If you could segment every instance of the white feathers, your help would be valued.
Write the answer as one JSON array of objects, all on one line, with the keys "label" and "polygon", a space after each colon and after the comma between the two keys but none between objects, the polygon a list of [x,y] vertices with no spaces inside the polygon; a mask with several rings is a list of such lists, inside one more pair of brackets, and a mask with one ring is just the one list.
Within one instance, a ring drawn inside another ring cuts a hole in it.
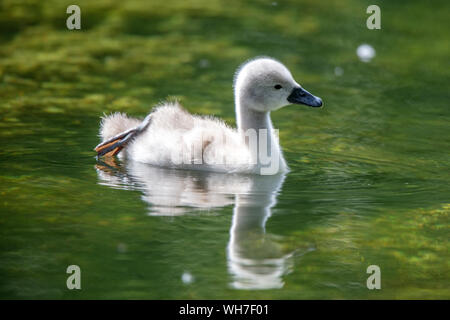
[{"label": "white feathers", "polygon": [[141,120],[129,117],[123,113],[117,112],[110,115],[105,115],[101,118],[100,131],[100,136],[103,141],[115,136],[121,132],[125,131],[131,128],[138,126],[141,122]]},{"label": "white feathers", "polygon": [[[265,143],[268,147],[267,154],[276,165],[268,174],[274,174],[288,169],[284,159],[270,120],[270,112],[288,104],[287,98],[294,87],[300,87],[295,81],[287,68],[278,61],[268,58],[259,58],[248,62],[238,69],[234,80],[237,124],[237,129],[230,128],[221,119],[192,115],[185,110],[176,102],[169,102],[156,107],[151,114],[151,122],[144,132],[137,136],[121,153],[137,161],[157,166],[223,172],[240,172],[262,174],[261,169],[264,165],[273,165],[264,163],[264,159],[259,152],[261,148],[261,143]],[[100,134],[104,141],[121,132],[140,125],[141,120],[131,118],[121,113],[115,113],[102,119]],[[256,148],[252,148],[251,138],[255,139]]]}]

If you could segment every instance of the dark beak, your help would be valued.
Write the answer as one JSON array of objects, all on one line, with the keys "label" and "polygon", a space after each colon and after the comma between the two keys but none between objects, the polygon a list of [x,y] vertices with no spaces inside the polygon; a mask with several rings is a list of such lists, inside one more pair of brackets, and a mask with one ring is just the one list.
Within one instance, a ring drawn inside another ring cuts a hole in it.
[{"label": "dark beak", "polygon": [[320,98],[313,95],[307,91],[300,87],[298,87],[293,89],[291,93],[288,97],[287,99],[289,103],[296,104],[301,104],[313,107],[321,107],[322,105],[322,101]]}]

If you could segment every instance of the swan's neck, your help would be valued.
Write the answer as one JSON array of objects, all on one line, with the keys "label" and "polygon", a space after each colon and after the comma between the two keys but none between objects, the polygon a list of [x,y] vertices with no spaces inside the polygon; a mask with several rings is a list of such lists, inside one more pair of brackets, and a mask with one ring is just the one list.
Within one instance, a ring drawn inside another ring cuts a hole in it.
[{"label": "swan's neck", "polygon": [[[242,99],[236,98],[236,112],[237,128],[241,136],[249,146],[249,137],[256,137],[256,141],[252,142],[257,146],[257,153],[253,152],[252,155],[253,161],[257,163],[260,166],[264,166],[268,162],[263,158],[267,156],[278,162],[279,171],[286,171],[287,167],[279,143],[277,135],[275,134],[270,116],[270,112],[261,112],[251,109]],[[267,147],[266,151],[261,149],[262,145],[268,146]]]},{"label": "swan's neck", "polygon": [[236,110],[237,114],[237,127],[240,132],[244,132],[249,129],[259,130],[260,129],[266,129],[272,131],[273,128],[270,116],[270,112],[259,112],[239,105]]}]

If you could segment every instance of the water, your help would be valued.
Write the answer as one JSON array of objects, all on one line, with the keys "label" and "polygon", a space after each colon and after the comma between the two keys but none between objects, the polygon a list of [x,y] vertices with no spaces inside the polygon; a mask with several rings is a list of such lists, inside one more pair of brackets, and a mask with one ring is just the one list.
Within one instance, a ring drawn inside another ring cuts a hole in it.
[{"label": "water", "polygon": [[[367,1],[308,1],[289,1],[261,1],[226,4],[222,1],[153,1],[144,5],[137,1],[78,1],[82,14],[82,31],[65,30],[65,4],[55,1],[3,2],[0,14],[0,134],[2,147],[0,151],[0,298],[74,299],[82,298],[163,299],[231,298],[236,299],[333,299],[450,298],[448,255],[449,176],[448,43],[447,2],[441,2],[437,11],[418,1],[382,4],[382,30],[367,30],[365,25]],[[154,168],[129,161],[96,162],[92,148],[96,145],[99,119],[103,112],[120,111],[139,117],[169,95],[177,97],[190,112],[215,115],[235,124],[231,83],[234,70],[246,59],[262,54],[274,56],[286,64],[303,87],[324,99],[325,109],[290,106],[272,114],[291,172],[286,175],[267,177],[212,174]],[[82,274],[82,291],[66,289],[66,266],[79,264]],[[382,273],[382,290],[366,289],[367,266],[379,265]],[[363,43],[376,49],[376,56],[367,63],[359,60],[355,50]]]}]

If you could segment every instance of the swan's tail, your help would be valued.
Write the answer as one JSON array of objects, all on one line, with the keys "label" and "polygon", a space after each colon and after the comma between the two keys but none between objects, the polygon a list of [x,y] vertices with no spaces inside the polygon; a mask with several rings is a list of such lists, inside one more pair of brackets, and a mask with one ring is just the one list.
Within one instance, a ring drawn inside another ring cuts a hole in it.
[{"label": "swan's tail", "polygon": [[114,156],[120,152],[126,145],[144,131],[150,123],[151,115],[148,115],[142,122],[138,119],[130,118],[124,114],[120,113],[115,113],[102,119],[100,132],[103,142],[96,146],[94,150],[97,152],[97,156]]}]

